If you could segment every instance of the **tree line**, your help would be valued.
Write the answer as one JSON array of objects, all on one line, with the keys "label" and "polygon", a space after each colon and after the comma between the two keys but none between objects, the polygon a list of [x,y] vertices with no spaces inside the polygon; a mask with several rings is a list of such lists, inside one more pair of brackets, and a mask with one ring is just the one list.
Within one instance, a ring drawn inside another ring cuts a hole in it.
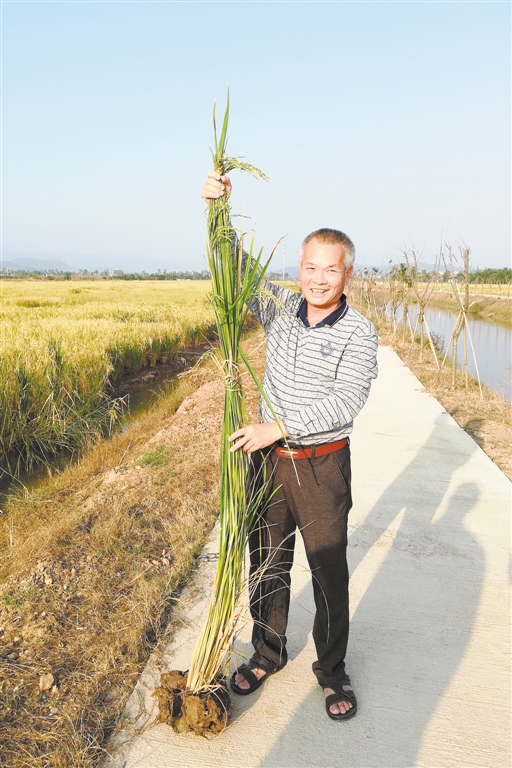
[{"label": "tree line", "polygon": [[0,272],[2,279],[21,279],[25,278],[49,280],[92,280],[96,279],[107,280],[210,280],[210,274],[208,270],[196,271],[159,271],[155,273],[139,272],[125,272],[121,270],[114,270],[112,274],[108,270],[98,271],[100,270],[90,271],[83,269],[76,273],[68,271],[56,270],[19,270],[12,272],[11,270]]},{"label": "tree line", "polygon": [[[0,273],[2,279],[10,279],[23,278],[59,280],[104,279],[117,280],[210,280],[210,274],[208,270],[196,271],[174,271],[160,270],[155,273],[139,272],[125,272],[121,270],[101,270],[89,271],[85,269],[75,272],[56,270],[19,270],[15,272],[5,270]],[[478,284],[512,284],[512,268],[488,268],[482,270],[478,269],[470,271],[468,275],[469,283]],[[417,278],[420,282],[450,282],[451,274],[448,269],[443,272],[434,272],[423,269],[416,270]],[[388,274],[377,268],[366,268],[355,272],[362,279],[370,274],[377,279],[386,279],[396,277],[395,271],[406,268],[404,264],[390,268]],[[267,275],[270,280],[283,280],[282,272],[271,272]],[[464,276],[462,271],[454,275],[457,281],[462,281]],[[283,279],[289,279],[289,275],[286,271]]]},{"label": "tree line", "polygon": [[[363,280],[371,277],[375,279],[393,280],[400,279],[406,283],[412,277],[423,283],[438,282],[446,283],[452,281],[452,272],[447,269],[443,271],[420,269],[416,267],[408,267],[402,262],[385,271],[377,268],[367,268],[356,270],[355,275]],[[487,268],[482,270],[478,269],[469,271],[467,277],[469,284],[512,284],[512,268]],[[464,274],[462,270],[453,274],[453,278],[458,282],[464,282]]]}]

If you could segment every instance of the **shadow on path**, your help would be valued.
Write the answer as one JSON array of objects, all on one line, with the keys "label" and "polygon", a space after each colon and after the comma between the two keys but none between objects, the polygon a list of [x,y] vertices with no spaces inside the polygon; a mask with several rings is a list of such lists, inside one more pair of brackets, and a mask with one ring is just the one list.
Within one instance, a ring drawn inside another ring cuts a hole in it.
[{"label": "shadow on path", "polygon": [[[410,768],[415,765],[425,728],[457,669],[470,638],[483,581],[485,562],[482,548],[464,526],[464,518],[479,501],[479,488],[468,473],[444,500],[454,473],[466,464],[477,447],[457,427],[440,415],[430,436],[401,474],[386,488],[366,518],[349,538],[349,554],[356,608],[352,620],[347,667],[359,699],[359,714],[347,723],[334,723],[326,717],[321,689],[316,687],[298,706],[285,730],[258,765],[263,766],[292,766],[310,766],[353,766],[369,768]],[[289,628],[297,633],[298,647],[302,647],[313,622],[294,603]],[[312,607],[311,586],[300,594],[300,603]],[[443,499],[445,512],[438,514]],[[365,479],[355,477],[355,485]]]}]

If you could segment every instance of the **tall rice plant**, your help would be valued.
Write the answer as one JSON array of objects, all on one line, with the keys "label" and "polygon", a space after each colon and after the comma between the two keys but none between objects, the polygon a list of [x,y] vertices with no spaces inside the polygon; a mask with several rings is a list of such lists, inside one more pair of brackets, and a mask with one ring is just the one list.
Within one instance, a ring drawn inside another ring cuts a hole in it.
[{"label": "tall rice plant", "polygon": [[83,451],[93,442],[113,430],[124,410],[123,400],[113,395],[112,386],[122,374],[135,372],[146,366],[173,359],[183,347],[195,344],[202,337],[213,338],[215,320],[213,310],[206,298],[207,281],[186,285],[175,283],[125,283],[112,285],[96,283],[91,287],[85,282],[28,283],[19,281],[4,286],[0,324],[0,479],[4,471],[13,476],[39,462],[50,465],[53,457],[63,451]]},{"label": "tall rice plant", "polygon": [[[192,693],[209,688],[224,672],[238,617],[237,609],[244,584],[244,559],[249,531],[259,508],[264,486],[260,485],[259,490],[251,483],[247,455],[241,449],[231,453],[228,437],[247,422],[241,381],[240,358],[245,364],[257,384],[257,379],[240,347],[240,341],[252,298],[263,292],[261,286],[267,264],[261,265],[262,250],[253,255],[253,239],[247,254],[243,254],[242,239],[238,240],[231,224],[229,197],[225,195],[210,201],[207,218],[207,255],[212,283],[212,302],[215,312],[220,345],[225,392],[224,411],[220,450],[220,540],[218,566],[207,617],[192,658],[187,680],[187,687]],[[258,168],[225,155],[229,112],[229,94],[221,132],[218,138],[215,105],[213,114],[214,134],[213,167],[221,177],[234,169],[245,171],[257,178],[267,178]]]}]

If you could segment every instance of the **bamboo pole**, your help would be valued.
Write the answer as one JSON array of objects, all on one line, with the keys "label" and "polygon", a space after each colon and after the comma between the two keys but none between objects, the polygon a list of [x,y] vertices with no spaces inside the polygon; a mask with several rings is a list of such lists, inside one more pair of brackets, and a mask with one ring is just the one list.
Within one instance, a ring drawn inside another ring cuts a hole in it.
[{"label": "bamboo pole", "polygon": [[420,306],[419,324],[420,328],[420,363],[424,362],[423,361],[423,356],[424,334],[424,312],[423,307]]},{"label": "bamboo pole", "polygon": [[425,328],[427,336],[437,369],[440,371],[440,367],[438,357],[431,336],[427,320],[426,321],[426,317],[424,320],[425,324]]},{"label": "bamboo pole", "polygon": [[475,366],[479,388],[480,396],[483,397],[483,393],[479,371],[475,352],[469,327],[468,325],[467,330],[469,339],[471,347],[473,354]]},{"label": "bamboo pole", "polygon": [[464,320],[463,329],[463,359],[465,378],[465,388],[468,389],[469,385],[468,367],[467,352],[467,345],[466,332],[467,326]]},{"label": "bamboo pole", "polygon": [[410,318],[409,313],[407,317],[410,332],[411,338],[411,342],[414,342],[414,335]]},{"label": "bamboo pole", "polygon": [[459,306],[459,311],[442,364],[444,366],[451,343],[453,349],[452,360],[452,389],[455,389],[457,357],[457,346],[459,334],[463,331],[463,366],[466,389],[469,385],[466,332],[470,341],[481,397],[483,395],[474,346],[472,342],[471,336],[467,322],[467,313],[469,306],[469,259],[470,249],[465,245],[460,247],[464,270],[465,289],[464,298],[462,296],[454,274],[454,258],[451,246],[446,246],[448,253],[448,262],[443,252],[442,256],[447,272],[449,263],[450,269],[450,282],[452,286],[453,293]]}]

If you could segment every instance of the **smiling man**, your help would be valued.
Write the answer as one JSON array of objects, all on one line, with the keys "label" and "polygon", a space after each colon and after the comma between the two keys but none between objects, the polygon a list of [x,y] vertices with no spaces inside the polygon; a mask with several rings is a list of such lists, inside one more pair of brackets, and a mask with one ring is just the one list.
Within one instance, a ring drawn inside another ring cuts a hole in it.
[{"label": "smiling man", "polygon": [[[301,295],[266,281],[264,286],[278,301],[266,297],[255,299],[250,308],[267,335],[267,356],[263,388],[268,402],[260,400],[260,423],[246,425],[232,435],[233,451],[241,449],[252,454],[255,464],[265,461],[272,497],[249,541],[252,575],[265,564],[265,575],[251,595],[254,655],[236,671],[231,680],[232,691],[242,696],[256,691],[268,676],[277,672],[287,664],[286,629],[290,599],[290,579],[296,528],[301,531],[312,576],[316,611],[312,632],[318,657],[312,669],[324,691],[326,712],[332,720],[347,720],[356,714],[357,703],[345,666],[349,627],[349,576],[346,556],[348,514],[352,505],[349,437],[354,419],[367,400],[372,379],[377,375],[377,335],[372,323],[347,305],[344,288],[352,273],[355,251],[352,241],[341,231],[324,228],[309,234],[303,242],[300,264]],[[231,191],[230,179],[210,172],[201,194],[207,202]]]}]

